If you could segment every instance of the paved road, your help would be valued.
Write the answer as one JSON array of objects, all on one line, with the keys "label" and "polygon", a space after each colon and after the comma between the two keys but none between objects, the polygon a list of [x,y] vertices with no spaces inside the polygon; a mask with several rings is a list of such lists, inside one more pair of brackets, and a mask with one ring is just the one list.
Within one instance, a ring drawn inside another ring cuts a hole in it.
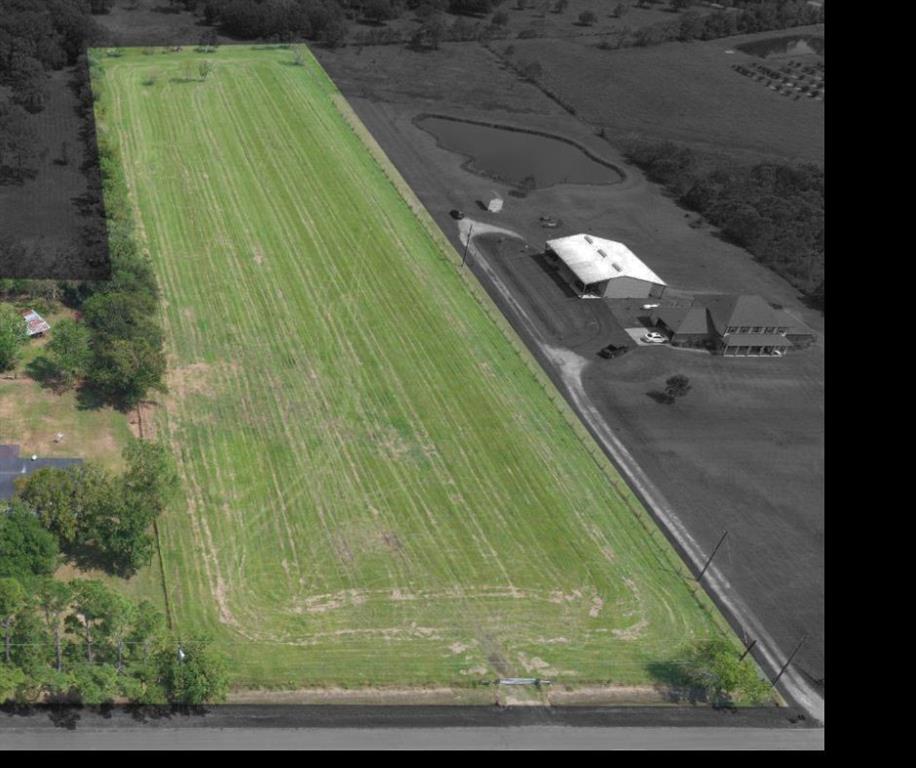
[{"label": "paved road", "polygon": [[109,730],[98,729],[42,731],[22,730],[0,731],[0,750],[121,750],[125,749],[168,750],[220,749],[224,750],[361,749],[526,749],[530,750],[623,749],[680,750],[822,750],[825,746],[823,729],[779,730],[756,728],[581,728],[565,726],[529,726],[505,728],[399,728],[353,729],[318,728],[298,729],[221,729],[141,728]]}]

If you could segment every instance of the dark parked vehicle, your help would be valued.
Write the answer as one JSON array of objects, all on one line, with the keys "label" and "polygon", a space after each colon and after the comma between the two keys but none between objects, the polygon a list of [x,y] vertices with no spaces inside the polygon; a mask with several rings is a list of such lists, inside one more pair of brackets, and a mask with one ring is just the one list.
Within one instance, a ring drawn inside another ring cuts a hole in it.
[{"label": "dark parked vehicle", "polygon": [[629,347],[625,345],[610,344],[598,351],[598,355],[606,359],[610,359],[615,358],[627,352]]},{"label": "dark parked vehicle", "polygon": [[462,210],[456,209],[451,209],[450,214],[454,219],[459,220],[464,219],[465,215]]}]

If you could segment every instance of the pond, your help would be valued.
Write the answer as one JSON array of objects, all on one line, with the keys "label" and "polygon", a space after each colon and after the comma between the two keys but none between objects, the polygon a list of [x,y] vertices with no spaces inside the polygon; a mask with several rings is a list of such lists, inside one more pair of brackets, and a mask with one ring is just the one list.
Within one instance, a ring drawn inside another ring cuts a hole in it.
[{"label": "pond", "polygon": [[619,183],[624,176],[615,168],[590,156],[581,148],[560,138],[505,128],[432,116],[419,118],[417,124],[436,138],[439,146],[470,158],[464,166],[471,171],[523,189],[543,188],[558,184],[583,184],[594,185]]},{"label": "pond", "polygon": [[736,46],[737,49],[745,53],[763,58],[809,55],[815,54],[820,56],[824,56],[824,38],[817,36],[783,36],[774,38],[769,38]]}]

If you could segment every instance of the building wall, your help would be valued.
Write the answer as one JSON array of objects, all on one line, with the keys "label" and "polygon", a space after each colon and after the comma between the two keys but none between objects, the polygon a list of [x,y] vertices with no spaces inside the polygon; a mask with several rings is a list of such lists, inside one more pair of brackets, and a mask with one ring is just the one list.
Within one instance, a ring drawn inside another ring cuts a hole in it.
[{"label": "building wall", "polygon": [[665,286],[629,277],[619,277],[607,281],[603,295],[608,298],[659,298],[663,295]]},{"label": "building wall", "polygon": [[711,337],[708,333],[696,334],[689,334],[684,333],[680,334],[674,334],[671,339],[671,344],[674,346],[697,347],[708,347],[712,341]]},{"label": "building wall", "polygon": [[780,337],[776,338],[762,334],[750,344],[737,345],[730,343],[728,336],[720,337],[717,344],[718,353],[724,356],[765,356],[775,355],[776,351],[784,353],[790,348],[777,342],[785,340]]}]

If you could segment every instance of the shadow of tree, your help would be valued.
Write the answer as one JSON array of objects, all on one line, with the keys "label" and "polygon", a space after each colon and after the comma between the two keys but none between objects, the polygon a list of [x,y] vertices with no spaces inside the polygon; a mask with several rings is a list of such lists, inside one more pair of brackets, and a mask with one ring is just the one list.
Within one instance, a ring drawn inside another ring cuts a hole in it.
[{"label": "shadow of tree", "polygon": [[166,704],[144,704],[137,703],[125,705],[125,709],[135,721],[143,723],[156,720],[171,719],[173,714],[172,707]]},{"label": "shadow of tree", "polygon": [[87,383],[83,383],[78,387],[76,397],[78,410],[96,410],[109,404],[108,399],[99,391],[94,387]]},{"label": "shadow of tree", "polygon": [[675,402],[675,398],[665,392],[657,391],[649,391],[645,394],[659,404],[671,405]]},{"label": "shadow of tree", "polygon": [[669,702],[674,703],[705,704],[710,702],[707,691],[701,687],[696,686],[686,671],[682,662],[670,659],[650,662],[645,666],[647,671],[657,683],[662,684],[665,688],[665,697]]},{"label": "shadow of tree", "polygon": [[81,717],[80,711],[81,706],[72,704],[55,703],[48,708],[48,718],[55,727],[70,730],[75,730]]},{"label": "shadow of tree", "polygon": [[98,570],[117,575],[117,571],[112,567],[111,559],[96,545],[89,543],[79,543],[65,546],[61,549],[68,559],[82,571]]},{"label": "shadow of tree", "polygon": [[28,363],[25,367],[25,371],[28,376],[39,383],[42,387],[55,391],[59,391],[61,385],[59,372],[57,368],[47,356],[43,355],[39,355]]}]

